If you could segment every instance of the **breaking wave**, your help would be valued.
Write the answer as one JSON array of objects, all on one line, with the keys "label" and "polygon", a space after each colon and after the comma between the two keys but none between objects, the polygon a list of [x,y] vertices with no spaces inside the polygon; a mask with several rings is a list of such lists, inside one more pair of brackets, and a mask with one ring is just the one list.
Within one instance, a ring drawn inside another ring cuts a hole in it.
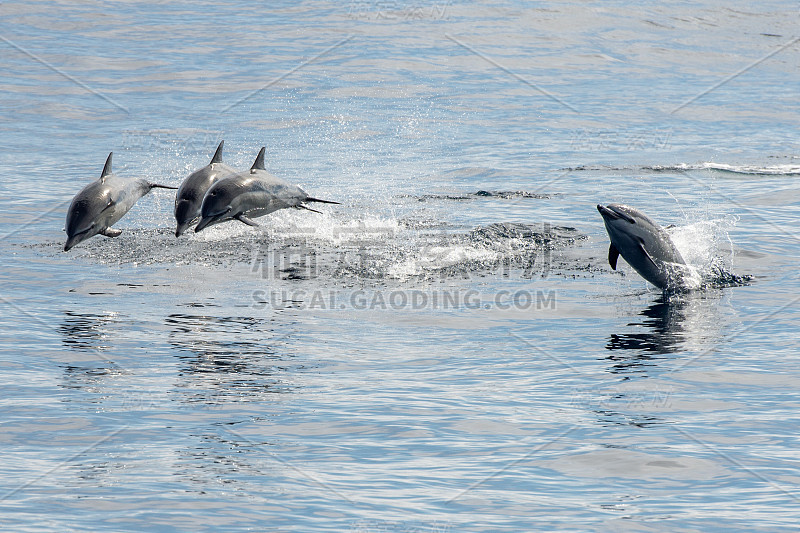
[{"label": "breaking wave", "polygon": [[601,165],[582,165],[561,169],[565,171],[618,171],[633,172],[637,171],[666,172],[711,171],[727,172],[737,174],[775,176],[787,176],[800,175],[800,165],[794,164],[786,164],[762,166],[754,165],[738,165],[709,162],[690,164],[683,163],[672,165],[613,166]]}]

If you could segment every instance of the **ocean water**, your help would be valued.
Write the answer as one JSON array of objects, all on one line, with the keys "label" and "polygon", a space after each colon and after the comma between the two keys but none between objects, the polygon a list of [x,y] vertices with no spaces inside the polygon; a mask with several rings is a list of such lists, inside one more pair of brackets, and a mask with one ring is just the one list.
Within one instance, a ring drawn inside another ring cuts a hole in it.
[{"label": "ocean water", "polygon": [[[429,532],[483,531],[796,531],[800,518],[800,377],[798,370],[800,166],[800,6],[795,2],[517,2],[393,1],[297,2],[42,2],[0,3],[0,261],[0,441],[0,529],[7,531],[243,531]],[[116,224],[119,238],[94,237],[63,253],[65,212],[73,195],[99,175],[109,151],[117,174],[175,186],[208,161],[222,138],[226,164],[248,169],[261,146],[267,146],[267,169],[321,198],[342,202],[310,211],[283,210],[260,219],[260,229],[233,222],[174,238],[173,191],[156,189]],[[683,256],[709,280],[703,289],[666,298],[621,261],[617,272],[607,265],[608,240],[596,203],[630,203],[668,228]]]}]

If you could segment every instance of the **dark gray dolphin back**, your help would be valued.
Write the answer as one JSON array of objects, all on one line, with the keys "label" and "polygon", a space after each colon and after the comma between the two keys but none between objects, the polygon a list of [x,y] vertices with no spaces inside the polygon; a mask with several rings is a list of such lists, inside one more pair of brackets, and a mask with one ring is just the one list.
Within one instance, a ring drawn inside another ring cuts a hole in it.
[{"label": "dark gray dolphin back", "polygon": [[73,199],[67,212],[65,228],[67,235],[67,240],[64,246],[65,251],[97,234],[113,237],[118,236],[122,231],[110,228],[123,217],[139,199],[155,187],[174,188],[149,182],[144,179],[127,179],[113,175],[111,168],[113,153],[110,153],[103,168],[100,178],[86,185]]},{"label": "dark gray dolphin back", "polygon": [[176,195],[174,213],[177,224],[175,234],[177,238],[189,228],[201,214],[202,201],[209,188],[220,179],[236,173],[236,171],[222,162],[222,155],[224,144],[223,139],[218,146],[208,165],[190,174],[181,185]]},{"label": "dark gray dolphin back", "polygon": [[65,251],[75,244],[75,236],[91,231],[97,215],[114,204],[109,194],[110,188],[105,187],[106,178],[112,174],[112,164],[113,152],[110,152],[107,158],[99,178],[86,186],[75,195],[67,211],[65,229],[68,239]]},{"label": "dark gray dolphin back", "polygon": [[616,271],[618,258],[620,254],[630,266],[645,279],[654,285],[664,290],[680,289],[684,284],[685,262],[667,231],[639,210],[619,204],[611,204],[606,207],[598,204],[597,208],[603,218],[610,241],[608,259],[610,266]]},{"label": "dark gray dolphin back", "polygon": [[302,204],[306,202],[337,203],[308,197],[310,196],[299,187],[269,173],[265,167],[265,147],[261,147],[250,170],[226,177],[216,182],[208,189],[201,206],[201,218],[195,229],[196,233],[209,226],[234,219],[252,226],[259,226],[251,219],[264,216],[284,208],[302,208],[315,211]]}]

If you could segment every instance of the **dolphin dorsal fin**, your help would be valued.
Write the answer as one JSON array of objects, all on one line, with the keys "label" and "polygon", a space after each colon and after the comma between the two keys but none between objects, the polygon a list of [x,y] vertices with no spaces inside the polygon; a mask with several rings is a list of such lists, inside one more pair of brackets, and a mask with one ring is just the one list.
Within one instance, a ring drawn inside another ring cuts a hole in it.
[{"label": "dolphin dorsal fin", "polygon": [[265,160],[264,162],[265,154],[265,147],[262,147],[259,152],[256,159],[251,168],[251,170],[257,170],[255,169],[265,170]]},{"label": "dolphin dorsal fin", "polygon": [[105,176],[112,174],[112,160],[113,152],[111,152],[108,157],[106,161],[100,177],[101,182],[104,182]]},{"label": "dolphin dorsal fin", "polygon": [[224,142],[222,139],[218,146],[210,163],[211,164],[218,163],[222,163],[222,154]]}]

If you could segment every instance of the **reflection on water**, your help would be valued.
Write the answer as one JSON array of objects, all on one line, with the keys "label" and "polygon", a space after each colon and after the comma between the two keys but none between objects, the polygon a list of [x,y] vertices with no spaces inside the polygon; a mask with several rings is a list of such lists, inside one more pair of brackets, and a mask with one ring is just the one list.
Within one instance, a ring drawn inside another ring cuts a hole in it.
[{"label": "reflection on water", "polygon": [[[668,363],[671,354],[687,353],[704,353],[709,343],[714,344],[721,334],[720,330],[726,323],[722,315],[726,312],[720,304],[721,292],[708,291],[701,293],[666,297],[662,295],[637,314],[643,319],[625,324],[634,331],[610,334],[605,348],[613,353],[604,358],[612,363],[607,370],[610,374],[620,376],[622,380],[605,388],[592,398],[597,403],[593,409],[601,422],[645,427],[668,422],[662,415],[670,411],[672,388],[665,388],[661,380],[643,378],[657,378],[674,367]],[[668,368],[659,369],[661,365]]]},{"label": "reflection on water", "polygon": [[647,368],[653,366],[655,360],[662,359],[659,355],[673,354],[681,350],[681,344],[684,339],[682,324],[685,318],[686,299],[671,299],[662,295],[638,315],[645,316],[644,320],[627,324],[628,327],[636,327],[637,331],[629,333],[612,333],[605,348],[617,353],[610,354],[606,359],[617,362],[609,369],[611,373],[626,373],[645,372]]},{"label": "reflection on water", "polygon": [[[263,491],[263,487],[253,486],[252,480],[258,480],[258,476],[263,475],[249,452],[251,444],[226,434],[206,433],[194,436],[193,446],[178,450],[174,466],[176,476],[188,480],[192,490],[204,493],[222,489],[229,491],[247,492],[249,498],[258,498],[258,494]],[[264,442],[264,446],[272,445]]]},{"label": "reflection on water", "polygon": [[594,412],[602,424],[628,425],[642,428],[665,423],[665,419],[652,413],[661,410],[668,404],[670,392],[662,390],[646,381],[630,381],[634,374],[645,379],[656,366],[659,360],[664,360],[666,355],[682,351],[685,338],[684,324],[687,314],[687,300],[662,296],[638,314],[645,319],[629,323],[627,327],[635,328],[634,332],[612,333],[605,348],[613,353],[604,359],[614,362],[607,371],[612,374],[622,375],[622,382],[601,391]]},{"label": "reflection on water", "polygon": [[252,317],[219,317],[176,313],[168,316],[165,321],[170,328],[169,343],[178,350],[179,365],[177,385],[181,403],[200,403],[217,406],[230,403],[262,400],[271,395],[289,390],[293,387],[284,376],[286,368],[285,338],[270,328],[266,320]]},{"label": "reflection on water", "polygon": [[647,415],[639,413],[625,413],[620,411],[608,410],[597,410],[598,419],[605,425],[611,424],[626,425],[644,428],[646,427],[659,425],[668,422],[664,418],[651,415]]},{"label": "reflection on water", "polygon": [[89,393],[85,395],[71,395],[67,398],[80,402],[108,405],[119,400],[119,391],[112,391],[115,377],[124,375],[126,370],[111,359],[111,351],[115,349],[114,339],[119,335],[119,329],[123,327],[124,322],[118,313],[112,312],[101,314],[64,311],[64,318],[57,330],[62,336],[61,342],[68,350],[81,353],[71,363],[64,366],[61,387],[76,392]]},{"label": "reflection on water", "polygon": [[606,349],[613,353],[605,358],[616,363],[608,370],[613,373],[643,372],[655,366],[656,361],[665,359],[666,355],[690,351],[703,351],[720,336],[721,330],[730,320],[725,306],[720,304],[724,291],[707,291],[668,297],[660,296],[649,306],[638,314],[645,319],[626,324],[634,331],[610,334]]},{"label": "reflection on water", "polygon": [[[273,356],[276,352],[264,341],[274,334],[264,328],[262,319],[251,317],[221,317],[181,314],[176,313],[168,316],[165,321],[171,328],[170,342],[175,347],[207,356],[210,360],[225,365],[224,359],[232,354]],[[263,334],[257,337],[256,332]]]},{"label": "reflection on water", "polygon": [[117,313],[98,314],[88,313],[78,313],[70,311],[64,311],[65,318],[58,330],[63,336],[62,341],[63,345],[72,350],[84,351],[107,350],[111,348],[111,326],[117,322],[118,317]]},{"label": "reflection on water", "polygon": [[67,365],[64,369],[65,387],[86,390],[90,392],[99,392],[104,380],[108,377],[121,374],[120,370],[110,366],[94,367],[85,367],[73,365]]}]

